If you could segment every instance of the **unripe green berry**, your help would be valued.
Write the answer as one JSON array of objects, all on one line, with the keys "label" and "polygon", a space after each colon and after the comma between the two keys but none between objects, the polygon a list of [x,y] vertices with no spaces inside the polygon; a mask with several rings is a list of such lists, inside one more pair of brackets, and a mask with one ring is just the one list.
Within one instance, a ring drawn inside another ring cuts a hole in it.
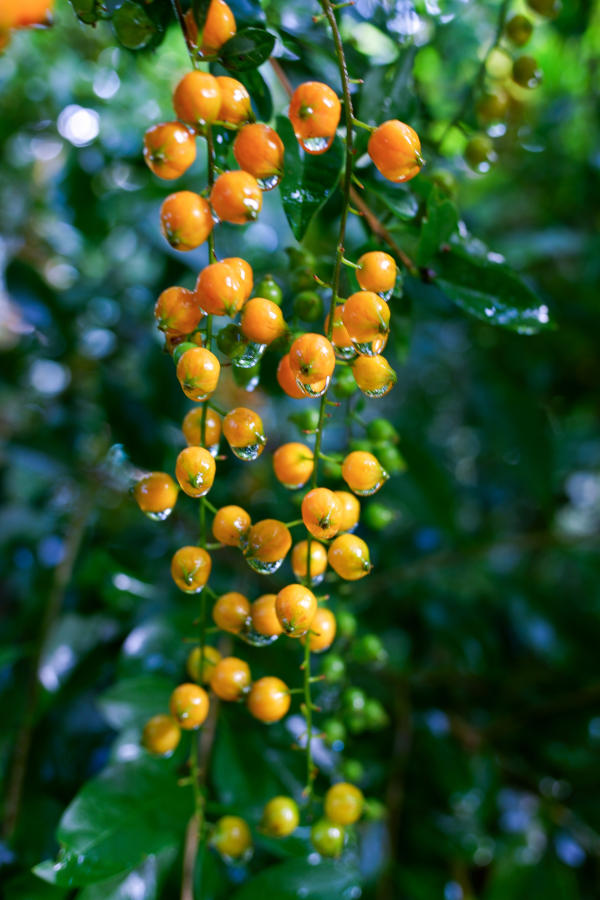
[{"label": "unripe green berry", "polygon": [[280,306],[282,301],[282,290],[275,280],[272,275],[269,274],[264,276],[261,280],[255,287],[254,292],[254,296],[264,298],[269,300]]},{"label": "unripe green berry", "polygon": [[465,159],[470,167],[475,171],[482,173],[489,170],[491,164],[495,161],[496,157],[492,140],[488,135],[482,133],[473,135],[468,142],[465,149]]},{"label": "unripe green berry", "polygon": [[364,818],[370,821],[381,821],[387,816],[387,810],[384,804],[379,800],[372,798],[365,798],[363,804],[363,814]]},{"label": "unripe green berry", "polygon": [[512,17],[507,23],[505,29],[507,36],[512,43],[520,47],[525,45],[531,37],[533,30],[533,24],[525,15],[517,14]]},{"label": "unripe green berry", "polygon": [[378,501],[372,501],[364,508],[362,520],[370,528],[377,531],[383,530],[391,524],[396,519],[396,512]]},{"label": "unripe green berry", "polygon": [[373,452],[385,470],[389,474],[395,474],[406,470],[406,464],[402,456],[396,448],[388,444],[378,444],[373,447]]},{"label": "unripe green berry", "polygon": [[527,0],[528,6],[537,13],[548,18],[555,18],[560,13],[562,6],[561,0]]},{"label": "unripe green berry", "polygon": [[343,399],[353,395],[357,391],[357,386],[351,368],[347,366],[340,366],[336,371],[335,378],[332,389],[334,395],[339,399]]},{"label": "unripe green berry", "polygon": [[377,663],[383,663],[387,657],[387,654],[380,638],[375,634],[372,633],[361,636],[354,644],[352,650],[354,658],[359,662],[364,664]]},{"label": "unripe green berry", "polygon": [[346,729],[343,723],[337,719],[327,719],[323,724],[324,739],[327,744],[331,746],[339,742],[343,744],[346,738]]},{"label": "unripe green berry", "polygon": [[359,783],[364,778],[364,768],[362,763],[356,759],[347,759],[343,761],[341,769],[342,774],[345,780],[353,784]]},{"label": "unripe green berry", "polygon": [[309,407],[297,413],[295,413],[289,416],[289,421],[293,422],[298,427],[302,433],[311,432],[317,428],[319,423],[319,413],[317,409],[313,407]]},{"label": "unripe green berry", "polygon": [[351,639],[357,631],[357,620],[353,614],[346,610],[341,610],[337,615],[337,631],[340,636],[347,639]]},{"label": "unripe green berry", "polygon": [[349,444],[349,451],[359,451],[372,452],[372,445],[370,441],[365,439],[352,439]]},{"label": "unripe green berry", "polygon": [[342,476],[342,467],[341,463],[329,460],[323,460],[323,473],[326,478],[330,480],[339,480]]},{"label": "unripe green berry", "polygon": [[350,687],[345,690],[342,697],[342,703],[344,708],[349,714],[354,713],[363,713],[367,698],[363,690],[356,687]]},{"label": "unripe green berry", "polygon": [[176,366],[181,357],[187,350],[194,349],[198,349],[198,344],[188,341],[184,341],[176,346],[173,351],[172,356],[173,361]]},{"label": "unripe green berry", "polygon": [[229,323],[218,332],[216,340],[217,346],[220,351],[231,359],[235,359],[241,356],[245,351],[248,345],[248,341],[244,337],[241,332],[240,326],[234,323]]},{"label": "unripe green berry", "polygon": [[539,67],[535,58],[528,56],[521,56],[514,61],[512,71],[512,77],[515,82],[522,87],[532,89],[539,85],[542,79],[542,71]]},{"label": "unripe green berry", "polygon": [[330,653],[323,658],[321,671],[324,676],[326,681],[333,683],[339,682],[344,680],[346,671],[346,667],[342,658],[335,654]]},{"label": "unripe green berry", "polygon": [[367,435],[370,440],[376,442],[386,442],[397,443],[399,438],[398,433],[390,421],[384,418],[378,418],[371,421],[367,427]]},{"label": "unripe green berry", "polygon": [[386,711],[380,702],[374,698],[369,698],[365,704],[364,715],[365,724],[368,729],[377,730],[386,727],[389,723],[389,717]]},{"label": "unripe green berry", "polygon": [[311,831],[311,840],[313,845],[319,854],[326,857],[336,857],[340,855],[342,851],[344,842],[344,828],[331,822],[327,818],[322,818],[313,825]]},{"label": "unripe green berry", "polygon": [[300,319],[309,322],[317,321],[323,317],[323,301],[317,292],[313,290],[304,290],[295,297],[293,306],[294,312]]}]

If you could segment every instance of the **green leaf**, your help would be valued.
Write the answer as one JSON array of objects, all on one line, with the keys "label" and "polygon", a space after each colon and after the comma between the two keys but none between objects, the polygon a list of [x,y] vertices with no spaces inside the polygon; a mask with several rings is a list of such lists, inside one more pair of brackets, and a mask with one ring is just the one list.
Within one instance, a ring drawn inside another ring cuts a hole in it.
[{"label": "green leaf", "polygon": [[117,38],[124,47],[133,50],[138,50],[147,46],[157,34],[157,27],[144,9],[132,0],[125,0],[115,12],[112,18],[112,24]]},{"label": "green leaf", "polygon": [[270,90],[266,82],[257,69],[251,69],[250,70],[239,72],[238,77],[250,94],[253,105],[255,105],[258,117],[262,121],[267,122],[271,120],[273,113],[273,103]]},{"label": "green leaf", "polygon": [[550,897],[554,900],[575,900],[580,896],[577,879],[574,872],[550,857],[543,860],[540,865],[520,865],[507,858],[499,862],[493,871],[484,895],[485,900],[528,900],[535,897]]},{"label": "green leaf", "polygon": [[94,0],[69,0],[70,3],[78,19],[85,24],[95,24],[106,12],[106,8],[105,3]]},{"label": "green leaf", "polygon": [[468,313],[488,323],[524,334],[532,334],[555,327],[550,321],[548,307],[543,304],[529,287],[506,265],[481,258],[470,256],[464,249],[453,247],[441,253],[433,261],[436,277],[435,283],[447,297]]},{"label": "green leaf", "polygon": [[201,43],[200,37],[203,31],[211,2],[211,0],[192,0],[192,6],[193,16],[197,26],[199,39],[198,43]]},{"label": "green leaf", "polygon": [[360,879],[358,871],[355,866],[346,862],[325,860],[316,865],[310,865],[306,859],[292,859],[266,869],[253,878],[232,896],[231,900],[264,900],[264,896],[272,896],[280,900],[296,900],[300,896],[305,900],[323,900],[340,899],[356,895],[356,889],[360,887]]},{"label": "green leaf", "polygon": [[77,900],[134,900],[156,900],[161,882],[176,853],[176,848],[168,848],[159,854],[149,856],[142,865],[127,873],[85,888],[78,894]]},{"label": "green leaf", "polygon": [[231,72],[240,72],[258,68],[264,62],[269,58],[275,44],[275,37],[263,28],[248,27],[241,30],[221,47],[219,53],[220,62]]},{"label": "green leaf", "polygon": [[427,203],[427,215],[423,223],[416,261],[418,265],[422,266],[429,262],[441,246],[456,232],[458,224],[458,215],[455,206],[448,198],[443,196],[436,186],[430,193]]},{"label": "green leaf", "polygon": [[313,217],[333,192],[340,178],[344,155],[342,142],[337,135],[329,150],[325,153],[317,156],[303,153],[300,148],[294,134],[292,126],[287,117],[277,116],[277,130],[285,146],[284,174],[279,187],[284,211],[294,235],[298,241],[302,240]]},{"label": "green leaf", "polygon": [[98,704],[105,718],[112,728],[119,730],[130,727],[142,727],[147,720],[154,715],[168,710],[168,703],[173,687],[173,681],[165,677],[150,675],[140,675],[140,676],[122,680],[110,687],[98,700]]},{"label": "green leaf", "polygon": [[109,767],[85,785],[64,813],[56,835],[62,846],[56,862],[47,861],[35,867],[35,874],[53,884],[72,887],[93,884],[137,867],[148,857],[166,848],[178,845],[192,811],[192,791],[177,786],[173,769],[166,760],[155,760],[146,756],[134,761]]}]

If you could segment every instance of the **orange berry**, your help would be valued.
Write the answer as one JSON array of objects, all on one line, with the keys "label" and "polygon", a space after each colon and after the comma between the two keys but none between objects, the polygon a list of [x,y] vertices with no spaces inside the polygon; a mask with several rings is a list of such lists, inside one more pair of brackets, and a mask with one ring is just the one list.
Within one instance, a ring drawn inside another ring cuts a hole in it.
[{"label": "orange berry", "polygon": [[174,507],[178,494],[178,487],[171,476],[163,472],[152,472],[141,477],[134,487],[134,496],[141,510],[150,517],[159,520],[166,519]]},{"label": "orange berry", "polygon": [[316,611],[310,630],[307,635],[300,639],[304,645],[308,639],[311,652],[319,653],[329,649],[335,638],[336,632],[336,620],[334,614],[328,609],[320,606]]},{"label": "orange berry", "polygon": [[[203,27],[201,54],[206,55],[212,55],[225,43],[236,34],[236,24],[234,16],[230,8],[224,0],[211,0]],[[197,46],[198,36],[198,29],[191,9],[186,15],[186,24],[189,37],[193,44]]]},{"label": "orange berry", "polygon": [[248,533],[247,545],[244,550],[246,559],[251,568],[262,573],[271,573],[277,570],[290,549],[292,542],[290,531],[283,522],[273,519],[264,519],[252,525]]},{"label": "orange berry", "polygon": [[358,580],[371,572],[370,554],[368,546],[363,540],[355,535],[345,533],[335,538],[329,548],[328,553],[328,562],[337,574],[345,580],[352,581]]},{"label": "orange berry", "polygon": [[324,803],[324,812],[328,819],[336,825],[352,825],[360,818],[363,809],[364,799],[362,792],[352,784],[341,782],[332,786],[326,793]]},{"label": "orange berry", "polygon": [[297,379],[306,385],[313,385],[330,377],[335,369],[335,356],[331,342],[322,335],[314,333],[304,333],[293,342],[289,352],[290,366]]},{"label": "orange berry", "polygon": [[205,242],[212,230],[214,224],[210,207],[207,201],[194,192],[188,191],[180,191],[170,195],[163,201],[160,212],[161,232],[170,245],[175,249],[181,251],[191,251]]},{"label": "orange berry", "polygon": [[209,683],[214,668],[221,658],[221,655],[217,648],[207,645],[203,647],[194,647],[188,656],[186,664],[187,672],[194,681],[204,683]]},{"label": "orange berry", "polygon": [[241,858],[249,854],[252,846],[251,832],[245,820],[240,817],[227,815],[219,819],[215,824],[211,837],[210,842],[221,855],[227,860]]},{"label": "orange berry", "polygon": [[178,118],[183,122],[195,128],[210,124],[218,119],[222,100],[219,86],[215,77],[208,73],[194,70],[184,75],[175,89],[173,96],[173,107]]},{"label": "orange berry", "polygon": [[192,546],[186,546],[177,550],[172,558],[171,565],[171,575],[178,588],[187,593],[198,593],[203,589],[210,575],[212,562],[209,554],[203,548]]},{"label": "orange berry", "polygon": [[230,411],[223,419],[223,433],[233,452],[237,457],[243,460],[254,460],[262,453],[266,440],[262,420],[253,410],[243,407],[239,407]]},{"label": "orange berry", "polygon": [[157,715],[148,720],[144,727],[142,737],[142,742],[145,748],[151,753],[157,755],[167,755],[172,753],[178,745],[181,737],[181,730],[177,721],[171,715]]},{"label": "orange berry", "polygon": [[286,684],[277,677],[264,677],[253,683],[247,701],[249,711],[254,717],[267,724],[278,721],[285,716],[289,709],[291,698]]},{"label": "orange berry", "polygon": [[212,486],[216,469],[215,462],[209,451],[202,447],[190,446],[181,451],[177,457],[175,471],[176,477],[182,489],[185,493],[194,498],[201,497],[207,494]]},{"label": "orange berry", "polygon": [[38,25],[51,24],[52,19],[51,14],[54,5],[53,0],[4,0],[0,5],[0,29],[18,29]]},{"label": "orange berry", "polygon": [[203,407],[196,407],[189,411],[184,418],[182,425],[182,430],[188,446],[204,446],[211,451],[218,446],[221,433],[221,420],[218,414],[213,410],[208,407],[206,410],[204,434],[202,431],[202,422],[204,415],[204,411]]},{"label": "orange berry", "polygon": [[262,193],[256,179],[248,173],[241,170],[226,171],[218,177],[211,191],[210,200],[215,213],[221,221],[240,225],[244,225],[256,219],[262,207]]},{"label": "orange berry", "polygon": [[210,681],[210,687],[221,700],[233,702],[241,698],[250,686],[251,680],[250,668],[246,662],[236,657],[224,657],[217,663],[213,671]]},{"label": "orange berry", "polygon": [[353,451],[345,457],[342,466],[342,476],[352,491],[359,496],[367,496],[376,492],[389,477],[387,473],[373,454],[365,451]]},{"label": "orange berry", "polygon": [[380,398],[389,392],[396,384],[397,376],[394,370],[383,356],[379,355],[367,356],[358,356],[352,365],[352,370],[357,386],[367,396],[374,398]]},{"label": "orange berry", "polygon": [[418,135],[410,126],[397,120],[389,120],[380,125],[370,136],[368,144],[368,153],[377,168],[386,179],[398,183],[407,181],[418,175],[424,162],[421,156],[421,145]]},{"label": "orange berry", "polygon": [[193,730],[202,725],[208,715],[209,707],[209,700],[206,691],[197,684],[189,683],[184,683],[175,688],[171,695],[169,705],[170,712],[177,720],[181,728],[185,730]]},{"label": "orange berry", "polygon": [[163,179],[170,180],[177,178],[192,165],[196,157],[196,148],[194,132],[186,126],[178,122],[170,122],[155,125],[148,129],[144,136],[144,159],[148,166],[154,174]]},{"label": "orange berry", "polygon": [[235,268],[224,261],[213,263],[205,267],[199,274],[195,288],[195,294],[201,308],[208,314],[234,316],[242,308],[245,298],[245,288],[237,276]]},{"label": "orange berry", "polygon": [[313,473],[314,465],[313,451],[307,446],[300,443],[292,442],[280,446],[273,455],[273,467],[276,478],[285,486],[291,489],[297,489],[305,485]]},{"label": "orange berry", "polygon": [[240,257],[231,257],[223,260],[234,272],[235,276],[242,286],[244,298],[244,303],[250,296],[253,289],[253,270],[249,263]]},{"label": "orange berry", "polygon": [[249,621],[250,611],[250,604],[247,598],[239,592],[229,592],[220,596],[215,603],[212,613],[213,619],[216,625],[223,630],[232,633],[238,633],[246,627]]},{"label": "orange berry", "polygon": [[[348,359],[356,356],[356,351],[346,328],[343,323],[343,318],[344,304],[335,306],[331,340],[336,356],[342,359]],[[329,329],[330,316],[328,314],[325,321],[325,332],[328,333]]]},{"label": "orange berry", "polygon": [[[313,539],[310,543],[310,585],[314,586],[322,581],[327,567],[327,552],[324,546]],[[309,543],[306,539],[294,545],[292,550],[291,565],[295,576],[304,584],[308,578],[308,551]]]},{"label": "orange berry", "polygon": [[287,395],[295,399],[305,399],[307,395],[298,385],[296,380],[296,376],[291,368],[289,352],[283,356],[278,364],[277,373],[277,379],[280,386]]},{"label": "orange berry", "polygon": [[254,116],[252,110],[250,96],[244,85],[236,79],[226,76],[220,76],[216,78],[221,94],[221,103],[218,120],[233,125],[239,125],[253,120]]},{"label": "orange berry", "polygon": [[283,633],[283,629],[275,611],[276,594],[264,594],[252,603],[251,610],[252,625],[255,631],[264,636],[270,637],[277,636]]},{"label": "orange berry", "polygon": [[346,491],[334,491],[342,505],[342,518],[339,532],[346,532],[352,531],[357,526],[360,515],[360,503],[356,496]]},{"label": "orange berry", "polygon": [[339,530],[343,513],[342,505],[335,493],[326,488],[315,488],[308,492],[303,499],[301,507],[302,519],[308,531],[315,537],[325,539],[331,539]]},{"label": "orange berry", "polygon": [[295,90],[290,102],[289,117],[294,129],[295,136],[305,151],[311,154],[320,154],[326,151],[332,143],[339,121],[341,112],[341,104],[335,92],[328,86],[319,82],[305,82]]},{"label": "orange berry", "polygon": [[359,269],[356,270],[356,277],[362,290],[383,294],[387,294],[392,291],[396,283],[397,271],[396,263],[392,256],[382,251],[373,251],[363,254],[358,261]]},{"label": "orange berry", "polygon": [[283,142],[275,130],[262,123],[247,124],[240,130],[234,142],[233,151],[236,160],[240,168],[254,176],[258,181],[263,190],[270,190],[276,186],[283,172],[284,148]]},{"label": "orange berry", "polygon": [[285,587],[277,594],[275,607],[277,616],[286,634],[291,637],[300,637],[310,629],[317,607],[317,601],[313,593],[307,587],[297,584],[292,584]]},{"label": "orange berry", "polygon": [[376,293],[369,291],[360,291],[351,295],[345,302],[343,312],[343,323],[355,347],[360,354],[373,355],[377,350],[379,345],[375,343],[389,332],[390,309],[387,303]]},{"label": "orange berry", "polygon": [[154,314],[157,321],[158,328],[172,336],[189,334],[195,330],[203,317],[203,313],[193,292],[185,288],[174,286],[163,291],[157,299],[154,310]]},{"label": "orange berry", "polygon": [[241,547],[246,545],[248,532],[251,525],[251,520],[250,516],[243,508],[233,505],[229,505],[219,509],[213,518],[212,531],[213,535],[217,541],[228,546]]},{"label": "orange berry", "polygon": [[249,340],[259,344],[269,344],[286,333],[286,325],[280,307],[270,300],[260,297],[256,297],[247,301],[242,310],[241,317],[241,329],[244,336]]},{"label": "orange berry", "polygon": [[193,400],[200,401],[205,400],[216,388],[220,373],[220,365],[216,356],[206,348],[199,347],[187,350],[179,359],[176,370],[177,377],[186,396]]}]

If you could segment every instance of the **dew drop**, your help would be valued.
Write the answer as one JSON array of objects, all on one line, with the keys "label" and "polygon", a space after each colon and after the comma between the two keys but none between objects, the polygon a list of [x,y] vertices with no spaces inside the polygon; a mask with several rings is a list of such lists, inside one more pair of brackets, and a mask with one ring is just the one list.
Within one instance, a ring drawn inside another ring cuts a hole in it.
[{"label": "dew drop", "polygon": [[261,453],[265,442],[263,440],[241,447],[230,447],[236,457],[244,461],[254,461]]},{"label": "dew drop", "polygon": [[246,561],[252,569],[260,574],[272,574],[280,568],[285,558],[282,558],[273,562],[267,562],[254,558],[246,557]]},{"label": "dew drop", "polygon": [[338,359],[343,360],[349,360],[353,359],[357,356],[357,352],[353,345],[343,346],[338,346],[334,345],[334,349],[335,355]]},{"label": "dew drop", "polygon": [[313,576],[309,579],[308,576],[299,577],[298,579],[300,583],[307,587],[314,587],[322,583],[325,577],[325,573],[321,573],[321,574]]},{"label": "dew drop", "polygon": [[372,356],[379,355],[384,348],[387,341],[387,335],[384,337],[379,336],[372,341],[368,342],[364,342],[352,341],[353,345],[358,354],[365,356]]},{"label": "dew drop", "polygon": [[262,179],[260,177],[257,181],[262,191],[268,191],[274,189],[279,183],[281,179],[281,175],[275,174]]},{"label": "dew drop", "polygon": [[235,359],[235,366],[243,368],[251,368],[260,360],[264,353],[267,345],[250,342],[247,346],[243,354]]},{"label": "dew drop", "polygon": [[173,508],[172,507],[167,509],[155,512],[145,511],[146,516],[153,521],[164,521],[169,517],[172,512]]},{"label": "dew drop", "polygon": [[387,383],[380,387],[367,390],[362,388],[361,387],[361,392],[366,396],[370,398],[380,398],[386,395],[392,388],[396,382],[395,377],[392,377]]},{"label": "dew drop", "polygon": [[241,639],[251,646],[260,647],[267,646],[277,641],[278,635],[269,636],[261,634],[251,627],[244,631],[240,632],[238,635]]},{"label": "dew drop", "polygon": [[320,398],[326,391],[329,385],[330,379],[329,375],[325,380],[314,385],[305,384],[300,379],[296,378],[296,383],[299,389],[307,396],[314,398]]},{"label": "dew drop", "polygon": [[325,152],[332,143],[333,138],[317,137],[303,139],[300,143],[303,149],[310,153],[316,154]]}]

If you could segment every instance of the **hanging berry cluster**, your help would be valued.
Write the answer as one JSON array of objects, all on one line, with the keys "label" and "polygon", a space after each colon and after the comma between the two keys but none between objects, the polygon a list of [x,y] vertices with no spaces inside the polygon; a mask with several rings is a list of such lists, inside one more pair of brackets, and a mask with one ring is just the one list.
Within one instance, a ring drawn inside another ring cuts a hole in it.
[{"label": "hanging berry cluster", "polygon": [[[194,291],[171,286],[158,297],[155,313],[184,394],[196,404],[186,415],[181,428],[188,446],[177,455],[174,480],[168,473],[151,472],[138,479],[133,491],[140,508],[153,519],[167,519],[181,491],[200,502],[202,529],[200,544],[180,547],[171,560],[171,576],[181,592],[201,595],[200,637],[186,664],[190,680],[174,688],[167,713],[156,715],[144,727],[144,745],[153,754],[173,753],[184,731],[200,729],[217,702],[244,702],[253,717],[269,725],[287,715],[294,693],[302,693],[307,763],[306,809],[301,811],[292,797],[267,798],[261,828],[273,837],[294,832],[305,812],[316,851],[328,857],[341,854],[346,828],[359,820],[365,803],[361,790],[348,782],[337,782],[325,792],[322,817],[314,815],[313,717],[311,655],[330,649],[341,623],[314,590],[323,580],[328,566],[344,581],[354,582],[370,574],[371,566],[368,544],[354,533],[360,518],[360,498],[375,494],[389,477],[378,458],[366,450],[355,450],[339,457],[345,490],[333,490],[319,485],[319,463],[328,458],[322,450],[329,388],[336,380],[350,377],[368,398],[382,398],[393,386],[397,377],[384,355],[390,327],[390,299],[398,276],[396,261],[386,251],[367,252],[354,262],[343,255],[354,163],[353,128],[369,128],[368,154],[380,172],[394,183],[415,177],[423,164],[419,139],[411,127],[394,119],[372,129],[353,118],[350,84],[333,6],[323,1],[323,13],[333,31],[344,95],[342,104],[332,87],[318,82],[302,83],[292,94],[288,116],[298,141],[306,154],[319,155],[328,152],[338,130],[343,107],[346,152],[341,223],[330,283],[331,303],[321,331],[292,333],[281,312],[281,291],[272,280],[263,281],[255,292],[252,267],[241,257],[218,259],[214,244],[220,222],[246,226],[260,215],[263,193],[276,187],[285,169],[284,145],[274,128],[254,121],[249,93],[239,81],[195,69],[183,77],[172,94],[176,120],[152,126],[144,137],[144,157],[153,174],[170,181],[181,176],[195,160],[197,138],[207,141],[207,187],[198,193],[183,189],[167,196],[161,207],[160,226],[165,239],[178,251],[189,251],[208,241],[209,264],[199,273]],[[313,446],[297,442],[283,444],[273,452],[272,463],[277,480],[292,491],[306,489],[298,522],[265,519],[254,522],[248,510],[233,504],[217,508],[207,499],[215,478],[221,435],[237,459],[250,462],[262,455],[267,439],[260,416],[252,408],[238,407],[225,412],[215,401],[222,367],[216,352],[228,354],[236,367],[252,368],[270,344],[283,349],[276,374],[280,387],[289,397],[318,402]],[[255,646],[266,646],[278,639],[298,639],[303,646],[303,686],[290,688],[275,673],[255,680],[245,659],[226,655],[206,642],[206,596],[212,600],[212,619],[216,628]],[[276,593],[265,592],[252,601],[234,589],[217,596],[208,585],[213,562],[209,550],[234,546],[260,577],[277,572],[290,552],[294,579]],[[190,12],[181,21],[194,64],[212,55],[235,33],[235,19],[224,0],[212,0],[201,35]],[[253,841],[247,821],[230,814],[208,825],[196,784],[196,816],[215,847],[225,858],[246,858]],[[213,127],[236,130],[232,151],[240,169],[217,171],[213,142]],[[356,290],[346,298],[339,296],[343,265],[356,277]],[[348,688],[344,701],[357,716],[366,699]],[[323,724],[325,736],[339,741],[338,721]],[[385,720],[385,710],[371,706],[373,727]],[[294,544],[291,529],[304,526],[307,536]],[[306,292],[295,299],[313,310],[313,295]],[[217,331],[213,317],[229,317],[232,321]],[[207,547],[207,515],[211,514],[213,543]],[[195,780],[196,741],[192,742],[190,765]],[[331,665],[331,680],[340,678]]]}]

